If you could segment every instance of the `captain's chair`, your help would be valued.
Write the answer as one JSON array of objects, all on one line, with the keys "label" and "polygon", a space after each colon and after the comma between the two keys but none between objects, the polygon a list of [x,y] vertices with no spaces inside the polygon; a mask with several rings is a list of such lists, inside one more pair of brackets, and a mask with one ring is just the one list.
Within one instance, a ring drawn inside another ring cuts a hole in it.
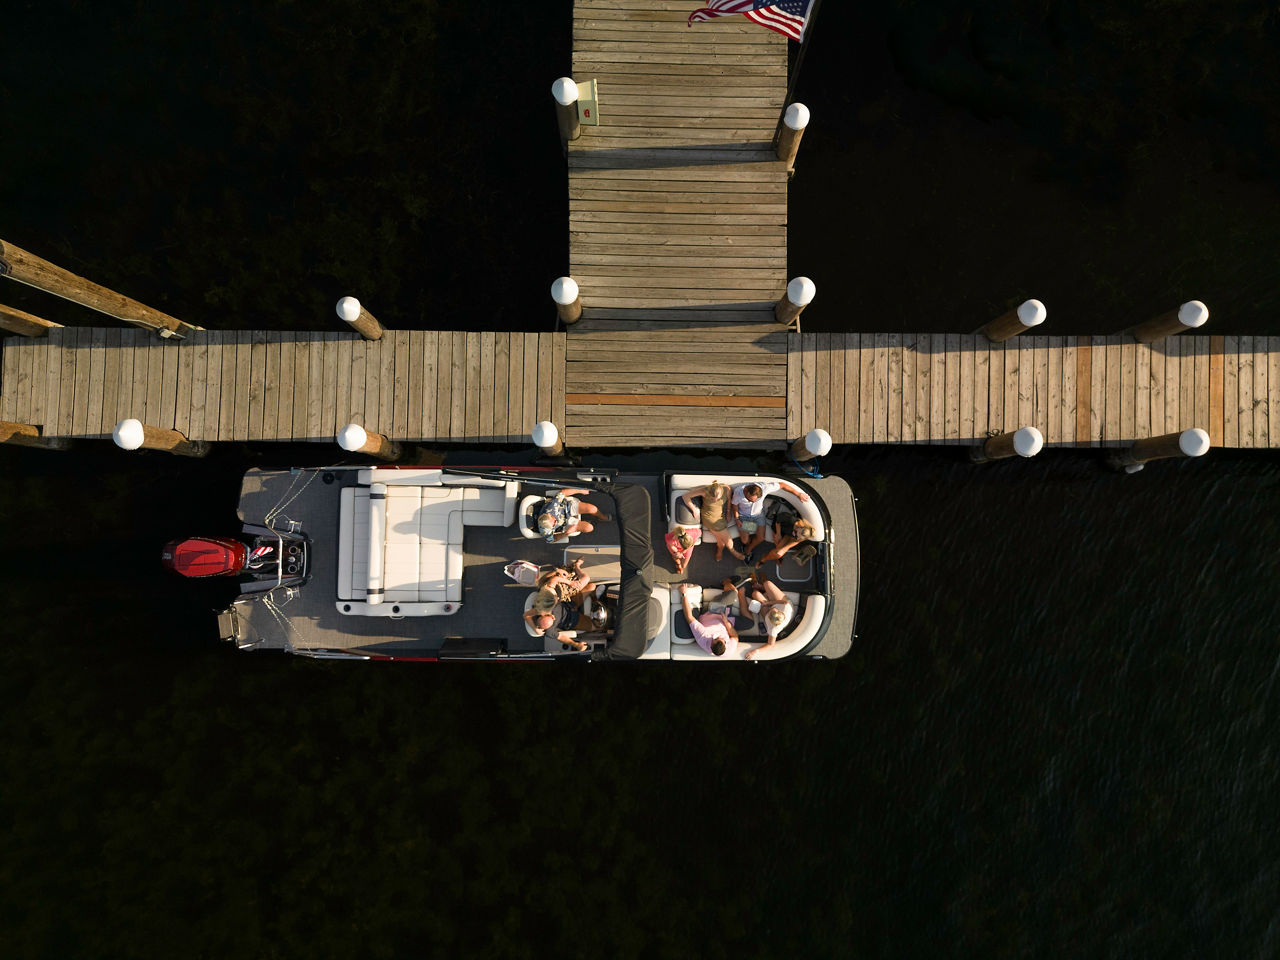
[{"label": "captain's chair", "polygon": [[[543,535],[537,531],[534,516],[538,507],[546,498],[541,495],[528,495],[521,500],[517,514],[518,525],[522,536],[529,539],[544,540]],[[571,536],[577,536],[581,531],[575,530],[571,533],[563,536],[554,541],[555,545],[568,543]]]}]

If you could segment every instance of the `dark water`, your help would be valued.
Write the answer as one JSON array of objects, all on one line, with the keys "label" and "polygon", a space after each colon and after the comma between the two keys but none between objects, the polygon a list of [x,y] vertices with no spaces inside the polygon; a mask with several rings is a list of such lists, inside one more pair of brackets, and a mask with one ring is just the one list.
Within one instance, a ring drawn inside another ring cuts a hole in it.
[{"label": "dark water", "polygon": [[[850,449],[829,463],[858,491],[865,561],[859,639],[844,661],[731,670],[346,665],[236,654],[213,639],[215,594],[159,575],[156,546],[171,535],[230,525],[238,475],[247,465],[324,461],[317,447],[228,447],[197,464],[88,446],[72,455],[0,450],[9,555],[0,714],[0,948],[5,956],[1116,956],[1274,957],[1280,950],[1275,689],[1280,653],[1280,471],[1271,455],[1222,454],[1115,477],[1087,453],[1044,452],[1031,463],[970,467],[949,450]],[[0,236],[165,310],[208,327],[332,327],[332,301],[353,292],[390,325],[542,330],[550,320],[545,288],[566,264],[565,192],[546,86],[568,66],[569,12],[530,6],[324,3],[243,6],[23,4],[6,16],[0,72]],[[1264,3],[828,3],[800,84],[814,115],[791,194],[791,271],[813,275],[821,293],[804,318],[811,329],[964,331],[1028,295],[1046,300],[1053,332],[1108,332],[1194,295],[1211,304],[1215,333],[1277,333],[1277,15]],[[0,300],[64,323],[95,323],[94,316],[7,283]]]}]

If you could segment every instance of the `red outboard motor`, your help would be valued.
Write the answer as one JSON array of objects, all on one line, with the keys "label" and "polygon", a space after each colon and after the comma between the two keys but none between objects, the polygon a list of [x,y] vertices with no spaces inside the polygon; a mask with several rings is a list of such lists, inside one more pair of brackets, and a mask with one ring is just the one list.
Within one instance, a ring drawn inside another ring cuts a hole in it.
[{"label": "red outboard motor", "polygon": [[236,539],[223,537],[195,537],[171,541],[164,546],[161,559],[165,568],[191,578],[238,575],[245,570],[248,552],[245,544]]}]

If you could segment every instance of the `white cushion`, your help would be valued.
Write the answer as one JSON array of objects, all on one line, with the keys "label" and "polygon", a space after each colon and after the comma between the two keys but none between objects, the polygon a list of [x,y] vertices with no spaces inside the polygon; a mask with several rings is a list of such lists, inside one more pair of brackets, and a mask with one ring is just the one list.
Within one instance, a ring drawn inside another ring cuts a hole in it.
[{"label": "white cushion", "polygon": [[404,601],[411,602],[419,600],[419,581],[420,577],[419,556],[420,549],[415,538],[415,542],[391,542],[386,544],[384,556],[384,597],[386,602]]},{"label": "white cushion", "polygon": [[462,600],[462,581],[464,555],[460,544],[451,544],[446,547],[446,600],[458,602]]}]

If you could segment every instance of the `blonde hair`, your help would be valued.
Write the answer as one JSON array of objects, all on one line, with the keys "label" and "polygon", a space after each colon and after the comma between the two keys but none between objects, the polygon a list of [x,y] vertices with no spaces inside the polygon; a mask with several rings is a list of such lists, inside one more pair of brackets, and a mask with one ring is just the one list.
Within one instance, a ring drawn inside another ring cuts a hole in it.
[{"label": "blonde hair", "polygon": [[680,529],[677,533],[675,539],[682,549],[688,549],[694,542],[692,535],[686,529]]},{"label": "blonde hair", "polygon": [[799,519],[793,525],[793,535],[800,539],[811,540],[816,538],[816,528],[810,521]]},{"label": "blonde hair", "polygon": [[778,628],[782,626],[785,619],[785,614],[783,610],[775,607],[768,612],[766,619],[771,626]]},{"label": "blonde hair", "polygon": [[714,480],[711,484],[707,485],[707,494],[713,499],[721,499],[727,490],[727,486],[718,480]]}]

